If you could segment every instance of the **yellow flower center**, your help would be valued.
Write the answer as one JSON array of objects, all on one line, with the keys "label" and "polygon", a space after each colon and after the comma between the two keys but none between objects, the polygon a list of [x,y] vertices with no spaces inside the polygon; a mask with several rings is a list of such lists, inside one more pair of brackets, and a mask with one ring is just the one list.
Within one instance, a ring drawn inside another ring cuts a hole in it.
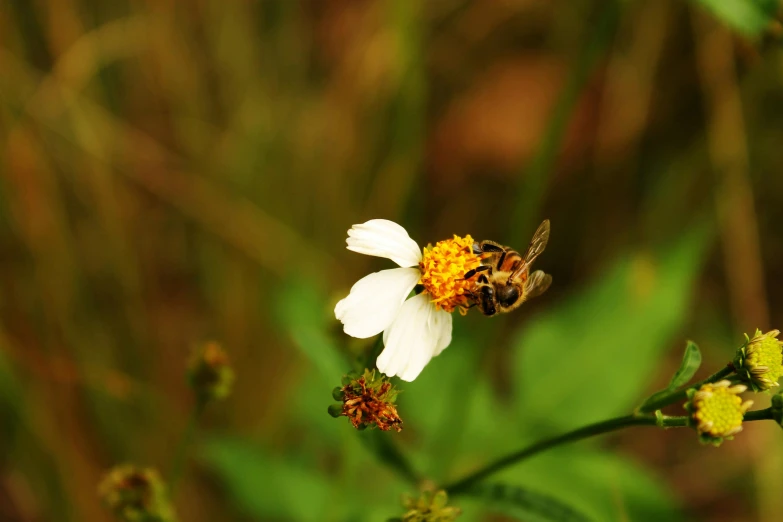
[{"label": "yellow flower center", "polygon": [[775,386],[783,373],[783,355],[780,342],[771,333],[777,334],[777,332],[771,332],[754,338],[748,346],[748,354],[745,362],[745,366],[760,383],[764,389]]},{"label": "yellow flower center", "polygon": [[451,312],[457,307],[464,311],[468,305],[468,295],[475,282],[471,280],[467,281],[462,280],[467,272],[480,266],[481,262],[479,257],[473,253],[472,248],[474,241],[470,235],[462,238],[454,234],[453,239],[443,240],[432,246],[425,248],[420,266],[422,274],[420,282],[432,297],[432,302],[440,309]]},{"label": "yellow flower center", "polygon": [[741,430],[744,414],[750,406],[750,402],[743,403],[739,393],[745,390],[745,386],[738,386],[730,387],[728,381],[723,381],[719,383],[703,385],[695,395],[693,400],[694,410],[693,417],[697,422],[698,431],[714,437],[728,437]]}]

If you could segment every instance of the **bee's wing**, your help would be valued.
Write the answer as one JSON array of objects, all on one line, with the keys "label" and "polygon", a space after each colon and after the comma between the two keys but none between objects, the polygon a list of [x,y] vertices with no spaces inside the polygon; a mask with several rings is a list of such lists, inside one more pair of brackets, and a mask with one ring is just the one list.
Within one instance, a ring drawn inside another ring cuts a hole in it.
[{"label": "bee's wing", "polygon": [[551,275],[547,274],[540,270],[537,270],[530,275],[525,284],[524,290],[526,299],[532,298],[540,295],[546,291],[549,287],[551,285],[552,279]]},{"label": "bee's wing", "polygon": [[543,221],[536,231],[523,257],[523,261],[511,275],[509,279],[516,279],[527,270],[536,258],[543,252],[547,245],[550,233],[550,222],[548,219]]}]

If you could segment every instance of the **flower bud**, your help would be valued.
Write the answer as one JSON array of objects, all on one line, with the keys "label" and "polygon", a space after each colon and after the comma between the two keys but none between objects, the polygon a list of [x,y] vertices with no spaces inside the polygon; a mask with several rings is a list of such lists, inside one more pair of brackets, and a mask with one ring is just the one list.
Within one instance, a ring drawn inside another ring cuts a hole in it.
[{"label": "flower bud", "polygon": [[226,398],[230,394],[234,380],[234,374],[226,353],[217,342],[207,342],[198,347],[193,354],[188,365],[188,380],[196,395],[199,402],[205,404],[213,400]]},{"label": "flower bud", "polygon": [[442,490],[436,491],[432,489],[427,489],[422,492],[419,498],[415,498],[408,496],[403,497],[403,505],[407,511],[402,518],[402,522],[453,522],[461,513],[461,509],[447,506],[448,500],[446,492]]},{"label": "flower bud", "polygon": [[342,404],[334,404],[327,409],[332,416],[345,416],[349,418],[353,426],[357,429],[362,430],[368,427],[377,427],[384,431],[394,429],[399,432],[401,428],[402,421],[399,416],[394,403],[398,392],[389,381],[387,377],[375,370],[365,370],[363,375],[353,374],[343,377],[343,387],[333,390],[333,396],[335,400],[343,400]]},{"label": "flower bud", "polygon": [[764,391],[774,387],[779,386],[778,381],[783,373],[783,343],[777,339],[779,331],[774,329],[764,334],[757,329],[752,339],[745,334],[746,341],[738,350],[733,363],[737,373],[753,391]]},{"label": "flower bud", "polygon": [[735,434],[741,431],[745,412],[751,407],[752,401],[743,401],[739,395],[748,389],[743,385],[736,385],[732,386],[730,381],[724,380],[713,384],[705,384],[697,390],[689,390],[688,394],[690,401],[684,406],[691,414],[691,422],[699,433],[701,442],[708,443],[718,446],[725,440],[731,440]]},{"label": "flower bud", "polygon": [[121,465],[110,470],[99,485],[99,494],[104,504],[121,520],[127,522],[175,522],[176,518],[165,485],[157,471],[149,468],[141,468],[131,465]]}]

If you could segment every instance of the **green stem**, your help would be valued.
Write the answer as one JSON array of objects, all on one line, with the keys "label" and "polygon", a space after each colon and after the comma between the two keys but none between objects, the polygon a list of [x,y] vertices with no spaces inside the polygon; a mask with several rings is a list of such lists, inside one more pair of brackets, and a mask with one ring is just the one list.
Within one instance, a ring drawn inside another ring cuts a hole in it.
[{"label": "green stem", "polygon": [[[443,487],[451,495],[465,492],[489,476],[510,466],[544,451],[564,444],[615,431],[632,426],[656,426],[664,428],[681,427],[688,427],[690,420],[688,416],[673,416],[632,414],[588,425],[555,437],[545,439],[501,458],[462,479]],[[744,421],[752,421],[773,419],[772,408],[747,412],[744,417]],[[701,382],[707,382],[711,378],[719,379],[718,373]]]},{"label": "green stem", "polygon": [[700,387],[705,384],[717,382],[735,372],[734,365],[730,364],[703,380],[679,390],[675,390],[668,394],[663,396],[657,400],[647,404],[639,410],[642,414],[654,411],[671,404],[683,401],[687,398],[687,390]]},{"label": "green stem", "polygon": [[175,489],[183,474],[187,458],[187,451],[195,435],[198,424],[198,422],[205,405],[203,401],[197,401],[192,410],[189,416],[188,422],[185,428],[178,444],[175,450],[170,470],[169,488],[173,497]]},{"label": "green stem", "polygon": [[744,415],[744,421],[770,420],[773,419],[772,409],[771,407],[765,409],[752,411],[748,412]]},{"label": "green stem", "polygon": [[609,432],[636,425],[656,425],[657,421],[656,417],[651,415],[637,416],[632,414],[592,424],[555,437],[542,440],[518,451],[501,458],[468,476],[444,488],[449,494],[457,494],[468,490],[477,483],[489,476],[509,466],[553,447]]}]

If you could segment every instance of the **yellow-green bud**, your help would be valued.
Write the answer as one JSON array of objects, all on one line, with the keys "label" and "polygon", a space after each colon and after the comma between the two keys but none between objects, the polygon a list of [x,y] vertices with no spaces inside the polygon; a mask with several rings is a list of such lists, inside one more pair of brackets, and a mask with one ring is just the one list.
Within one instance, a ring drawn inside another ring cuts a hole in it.
[{"label": "yellow-green bud", "polygon": [[754,391],[764,391],[774,387],[779,386],[778,381],[783,373],[783,343],[776,338],[780,332],[776,329],[763,334],[757,329],[752,339],[746,334],[746,341],[738,350],[733,362],[738,376]]},{"label": "yellow-green bud", "polygon": [[217,342],[207,342],[196,348],[188,364],[188,380],[198,399],[203,404],[218,399],[224,399],[230,394],[234,380],[234,373],[226,353]]},{"label": "yellow-green bud", "polygon": [[148,468],[141,468],[131,465],[122,465],[111,469],[106,475],[100,484],[98,490],[103,503],[123,522],[173,522],[177,520],[164,483],[156,470]]},{"label": "yellow-green bud", "polygon": [[730,381],[724,380],[713,384],[704,384],[697,390],[688,390],[689,401],[684,407],[691,413],[691,423],[699,433],[701,442],[708,443],[718,446],[725,440],[731,440],[735,434],[742,430],[742,424],[745,412],[751,407],[752,401],[743,401],[739,395],[748,389],[743,385],[736,385],[732,386]]},{"label": "yellow-green bud", "polygon": [[403,506],[407,510],[401,520],[404,522],[451,522],[457,519],[461,512],[459,508],[447,506],[448,502],[448,498],[446,492],[442,490],[437,491],[430,489],[423,491],[417,499],[410,496],[404,496],[402,500]]}]

